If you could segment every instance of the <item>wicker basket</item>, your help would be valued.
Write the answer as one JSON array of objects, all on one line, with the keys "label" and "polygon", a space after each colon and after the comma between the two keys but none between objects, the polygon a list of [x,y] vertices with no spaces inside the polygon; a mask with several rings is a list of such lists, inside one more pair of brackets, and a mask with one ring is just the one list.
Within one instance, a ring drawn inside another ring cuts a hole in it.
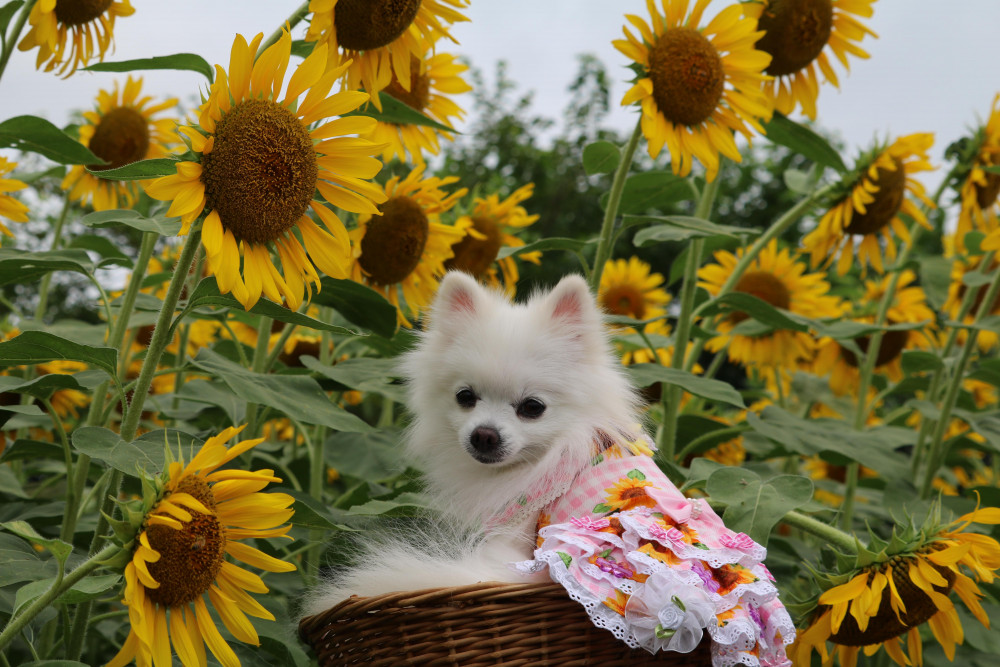
[{"label": "wicker basket", "polygon": [[670,665],[676,667],[711,666],[710,643],[706,638],[692,653],[662,652],[654,655],[640,649],[631,649],[607,630],[595,627],[580,604],[570,599],[559,584],[505,584],[493,582],[466,586],[393,593],[365,598],[353,597],[322,613],[303,619],[298,627],[301,638],[313,648],[322,667],[361,664],[387,666],[409,665],[482,666],[613,666]]}]

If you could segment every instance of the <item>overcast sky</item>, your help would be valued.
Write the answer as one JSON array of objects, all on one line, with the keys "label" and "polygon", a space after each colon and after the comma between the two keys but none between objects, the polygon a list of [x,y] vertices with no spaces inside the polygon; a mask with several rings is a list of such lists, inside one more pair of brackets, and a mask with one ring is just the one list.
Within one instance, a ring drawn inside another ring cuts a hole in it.
[{"label": "overcast sky", "polygon": [[[994,94],[1000,90],[1000,41],[995,34],[1000,22],[1000,1],[880,0],[868,25],[879,34],[879,39],[866,38],[862,45],[871,55],[870,60],[854,60],[850,75],[841,76],[841,90],[823,85],[819,101],[819,121],[826,127],[839,131],[852,148],[867,145],[873,137],[932,130],[938,136],[934,154],[939,162],[945,147],[988,113]],[[606,63],[614,82],[613,97],[616,105],[627,87],[627,60],[610,43],[620,37],[625,12],[647,16],[644,0],[474,0],[467,14],[472,21],[454,26],[453,34],[461,44],[453,48],[491,76],[496,60],[509,60],[509,74],[526,90],[535,90],[535,112],[558,118],[566,102],[566,88],[577,68],[577,54],[593,53]],[[169,2],[134,1],[135,15],[119,20],[115,30],[117,50],[105,59],[111,61],[183,52],[199,53],[211,63],[226,63],[234,34],[270,34],[299,4],[298,0],[173,0]],[[15,52],[0,85],[0,120],[23,114],[39,115],[64,125],[72,109],[91,106],[97,91],[121,75],[79,72],[66,80],[34,69],[35,52]],[[145,72],[146,92],[192,100],[205,80],[200,75],[184,72]],[[634,124],[633,112],[617,108],[611,122],[625,130]],[[729,2],[714,0],[705,16],[712,16]]]}]

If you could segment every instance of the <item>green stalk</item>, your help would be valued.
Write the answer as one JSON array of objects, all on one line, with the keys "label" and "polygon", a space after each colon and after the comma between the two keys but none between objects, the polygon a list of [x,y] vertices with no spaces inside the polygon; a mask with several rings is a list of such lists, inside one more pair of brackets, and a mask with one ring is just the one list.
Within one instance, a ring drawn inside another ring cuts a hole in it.
[{"label": "green stalk", "polygon": [[[978,329],[970,329],[958,362],[953,371],[953,375],[946,391],[940,414],[937,420],[928,458],[928,464],[921,489],[921,498],[927,498],[930,494],[935,473],[942,463],[944,456],[943,446],[944,434],[948,427],[953,409],[962,385],[966,368],[976,347],[978,336]],[[1000,294],[1000,271],[996,271],[992,282],[975,316],[974,324],[978,324],[982,319],[990,314],[990,307]]]},{"label": "green stalk", "polygon": [[109,546],[100,552],[94,555],[75,569],[65,576],[61,568],[52,587],[33,602],[22,612],[10,620],[0,635],[0,652],[4,649],[37,615],[54,602],[64,593],[100,566],[107,559],[121,548],[117,546]]},{"label": "green stalk", "polygon": [[[674,347],[671,366],[676,369],[684,369],[689,337],[694,318],[694,302],[697,292],[697,272],[700,266],[704,243],[704,238],[694,238],[689,245],[681,292],[681,307],[674,336]],[[677,423],[682,395],[682,389],[675,385],[670,385],[661,392],[664,414],[664,421],[658,432],[657,442],[658,456],[665,462],[673,462],[675,457]],[[708,220],[720,185],[717,179],[704,185],[694,216]]]},{"label": "green stalk", "polygon": [[[62,236],[68,212],[71,207],[71,201],[69,195],[69,191],[66,191],[64,198],[64,204],[55,225],[53,232],[53,238],[50,250],[57,250],[61,244]],[[43,276],[39,289],[39,300],[34,313],[34,319],[40,323],[43,319],[47,307],[49,288],[53,274],[50,271]]]},{"label": "green stalk", "polygon": [[641,134],[641,119],[637,123],[627,144],[614,175],[597,247],[594,262],[589,281],[591,290],[594,294],[598,293],[604,266],[612,254],[615,224],[625,183]]},{"label": "green stalk", "polygon": [[9,33],[5,38],[2,51],[0,51],[0,78],[2,78],[4,71],[20,36],[20,34],[37,0],[27,0],[21,9]]},{"label": "green stalk", "polygon": [[[273,319],[262,315],[258,323],[256,344],[252,362],[251,370],[255,373],[263,373],[268,355],[268,349]],[[258,404],[248,403],[246,411],[248,419],[247,437],[251,439],[257,437],[259,427],[258,420]]]},{"label": "green stalk", "polygon": [[858,544],[855,536],[844,532],[828,524],[796,511],[790,511],[784,515],[782,521],[791,526],[814,535],[829,544],[837,547],[843,552],[849,554],[858,554]]},{"label": "green stalk", "polygon": [[308,13],[310,1],[306,0],[287,18],[284,24],[273,32],[259,47],[256,56],[258,57],[269,47],[278,41],[285,30],[291,31]]}]

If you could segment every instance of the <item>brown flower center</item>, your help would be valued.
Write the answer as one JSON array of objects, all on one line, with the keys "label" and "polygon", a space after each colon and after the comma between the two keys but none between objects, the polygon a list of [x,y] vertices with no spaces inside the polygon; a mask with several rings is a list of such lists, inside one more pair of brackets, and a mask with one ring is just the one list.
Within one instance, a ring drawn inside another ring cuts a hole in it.
[{"label": "brown flower center", "polygon": [[[161,555],[157,562],[148,564],[150,575],[161,585],[157,588],[145,590],[147,595],[154,603],[168,607],[177,607],[191,602],[207,591],[216,578],[223,562],[227,537],[225,529],[214,514],[203,514],[189,510],[193,520],[184,523],[182,528],[178,530],[164,525],[150,525],[147,530],[150,546]],[[211,511],[215,511],[216,501],[207,483],[197,477],[187,477],[178,485],[176,492],[187,493],[199,500]]]},{"label": "brown flower center", "polygon": [[844,229],[844,233],[863,235],[874,234],[891,222],[898,212],[902,204],[905,191],[906,179],[905,167],[900,159],[893,157],[894,169],[890,170],[883,167],[877,168],[874,183],[879,189],[873,195],[875,200],[868,204],[864,213],[854,212],[850,222]]},{"label": "brown flower center", "polygon": [[390,84],[383,90],[388,94],[414,109],[422,111],[426,109],[430,101],[430,78],[420,73],[420,60],[411,56],[410,75],[410,91],[405,90],[395,75]]},{"label": "brown flower center", "polygon": [[102,116],[89,143],[90,151],[110,164],[100,165],[88,165],[91,170],[103,170],[117,168],[145,158],[149,150],[150,136],[148,123],[139,111],[129,107],[116,107]]},{"label": "brown flower center", "polygon": [[405,30],[411,25],[421,7],[421,0],[339,0],[334,7],[334,26],[339,45],[345,49],[361,51],[375,49],[386,46],[402,35]]},{"label": "brown flower center", "polygon": [[[1000,195],[1000,174],[991,172],[984,172],[985,179],[985,183],[981,184],[975,184],[975,188],[977,204],[980,209],[986,209],[996,202],[998,195]],[[994,166],[989,163],[982,166]]]},{"label": "brown flower center", "polygon": [[[778,277],[767,271],[747,271],[736,284],[734,291],[750,294],[766,302],[774,307],[787,310],[790,305],[791,294],[786,286]],[[749,318],[744,311],[734,311],[729,316],[729,322],[737,324]]]},{"label": "brown flower center", "polygon": [[[900,357],[909,339],[909,332],[904,330],[890,330],[884,332],[881,341],[875,363],[876,367],[880,367]],[[842,360],[852,367],[859,368],[859,360],[854,353],[843,346],[839,346]],[[871,341],[871,336],[864,336],[853,339],[860,350],[867,355]]]},{"label": "brown flower center", "polygon": [[487,238],[479,239],[467,235],[460,241],[452,246],[454,256],[445,262],[445,269],[463,271],[477,278],[484,277],[496,259],[502,244],[502,231],[497,221],[489,216],[476,216],[472,218],[473,228]]},{"label": "brown flower center", "polygon": [[279,357],[279,360],[288,367],[304,367],[302,360],[303,356],[308,355],[319,358],[321,347],[319,339],[312,340],[305,338],[299,338],[291,352],[282,352]]},{"label": "brown flower center", "polygon": [[[989,285],[983,285],[976,290],[972,306],[968,312],[975,314],[979,313],[982,308],[989,290]],[[983,315],[1000,313],[1000,293],[998,293],[990,305],[989,310],[983,313]],[[957,297],[959,302],[963,301],[969,287],[964,283],[959,283],[957,291]],[[985,274],[992,275],[1000,266],[1000,262],[994,260]],[[981,261],[970,267],[967,272],[980,267]]]},{"label": "brown flower center", "polygon": [[[915,557],[896,557],[892,563],[892,575],[894,584],[905,607],[905,612],[901,611],[898,619],[890,604],[891,589],[888,585],[883,589],[879,610],[875,617],[869,619],[868,625],[865,631],[861,631],[854,617],[849,612],[844,618],[838,631],[829,637],[834,643],[846,646],[866,646],[883,642],[902,635],[910,629],[924,623],[939,611],[933,600],[909,578],[909,565],[922,556]],[[948,595],[956,579],[956,575],[951,569],[927,561],[947,582],[946,587],[933,586],[934,590],[944,595]],[[869,586],[874,575],[869,573]],[[829,608],[821,605],[820,611]]]},{"label": "brown flower center", "polygon": [[202,156],[202,176],[208,208],[218,211],[224,227],[232,232],[237,239],[259,245],[275,240],[294,225],[307,209],[315,191],[318,171],[315,150],[308,130],[290,110],[273,102],[257,99],[251,99],[238,104],[217,123],[213,151]]},{"label": "brown flower center", "polygon": [[112,4],[113,0],[56,0],[54,11],[58,22],[68,26],[75,26],[87,23],[101,16]]},{"label": "brown flower center", "polygon": [[721,56],[712,44],[700,32],[691,28],[669,28],[650,49],[648,73],[653,85],[653,97],[660,112],[669,122],[691,126],[696,125],[708,119],[716,108],[723,94],[725,79]]},{"label": "brown flower center", "polygon": [[757,26],[766,33],[756,44],[756,48],[772,55],[772,62],[764,71],[773,76],[789,75],[801,70],[818,57],[830,39],[833,23],[833,9],[831,0],[772,0],[762,13]]},{"label": "brown flower center", "polygon": [[412,273],[419,264],[429,235],[429,221],[418,203],[408,196],[395,196],[380,206],[381,215],[374,216],[369,220],[361,245],[360,265],[369,275],[374,284],[381,286],[399,283]]},{"label": "brown flower center", "polygon": [[644,318],[646,310],[646,301],[642,292],[633,285],[624,284],[614,286],[603,293],[600,298],[601,304],[605,310],[612,314],[629,317],[640,320]]}]

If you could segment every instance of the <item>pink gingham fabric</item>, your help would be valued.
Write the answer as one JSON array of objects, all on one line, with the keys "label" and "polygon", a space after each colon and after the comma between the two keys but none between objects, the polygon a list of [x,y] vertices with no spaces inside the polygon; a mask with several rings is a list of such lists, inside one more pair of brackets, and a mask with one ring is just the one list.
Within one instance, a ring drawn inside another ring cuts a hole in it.
[{"label": "pink gingham fabric", "polygon": [[531,561],[515,564],[520,571],[535,572],[547,567],[553,580],[563,585],[571,597],[583,604],[595,625],[606,628],[628,644],[655,652],[662,649],[690,653],[706,633],[711,637],[714,667],[738,665],[784,667],[791,665],[783,648],[795,639],[794,626],[763,563],[767,550],[744,534],[732,532],[703,500],[685,498],[648,456],[636,453],[649,447],[636,447],[634,443],[613,443],[596,456],[591,465],[577,474],[565,493],[541,508],[538,525],[538,546]]}]

